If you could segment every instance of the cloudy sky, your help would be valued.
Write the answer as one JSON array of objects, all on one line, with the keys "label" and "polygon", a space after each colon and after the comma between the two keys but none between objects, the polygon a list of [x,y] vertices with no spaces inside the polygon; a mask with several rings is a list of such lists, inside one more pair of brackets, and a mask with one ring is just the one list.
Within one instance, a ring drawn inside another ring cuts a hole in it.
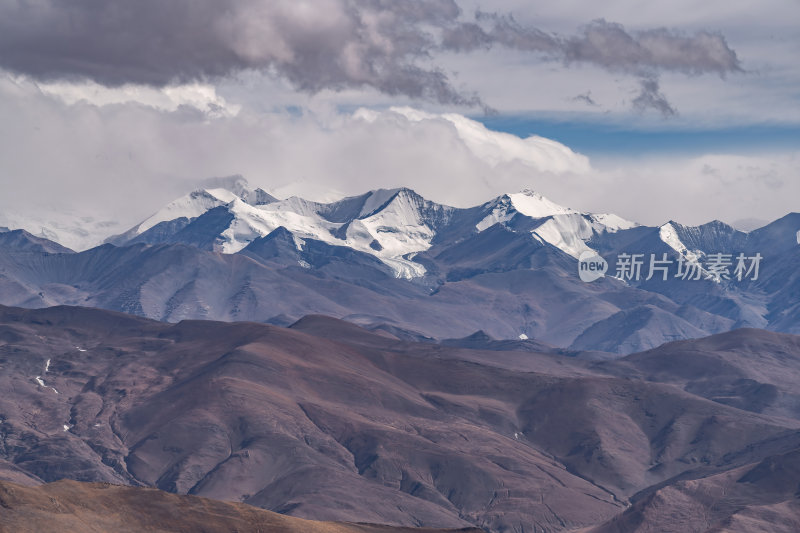
[{"label": "cloudy sky", "polygon": [[456,206],[475,205],[501,193],[533,188],[564,205],[595,212],[614,212],[642,223],[659,224],[671,219],[693,224],[710,220],[773,219],[800,208],[800,7],[800,0],[606,1],[339,0],[0,0],[0,209],[20,213],[59,210],[134,223],[207,177],[238,174],[279,196],[298,194],[314,199],[330,199],[382,187],[410,186],[430,199]]}]

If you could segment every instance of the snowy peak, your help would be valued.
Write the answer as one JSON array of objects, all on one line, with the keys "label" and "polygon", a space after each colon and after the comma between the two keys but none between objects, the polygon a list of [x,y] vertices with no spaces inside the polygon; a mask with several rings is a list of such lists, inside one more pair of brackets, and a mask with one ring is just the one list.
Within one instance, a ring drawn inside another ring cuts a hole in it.
[{"label": "snowy peak", "polygon": [[332,222],[344,223],[352,220],[369,216],[390,202],[402,189],[381,189],[373,190],[361,195],[348,197],[337,201],[326,204],[314,204],[314,211],[326,219]]},{"label": "snowy peak", "polygon": [[364,219],[386,211],[392,212],[403,220],[414,218],[417,223],[426,225],[434,230],[449,221],[456,210],[454,208],[433,202],[426,199],[411,189],[405,188],[377,192],[386,193],[393,192],[383,204],[359,218]]},{"label": "snowy peak", "polygon": [[689,250],[681,240],[673,222],[669,222],[659,227],[659,238],[673,250],[683,256],[688,256]]},{"label": "snowy peak", "polygon": [[239,197],[244,201],[250,205],[257,206],[276,202],[279,200],[260,188],[258,188],[253,191],[247,191]]},{"label": "snowy peak", "polygon": [[203,182],[206,187],[192,192],[170,203],[137,226],[134,230],[136,235],[140,234],[163,222],[184,218],[188,220],[193,220],[211,209],[229,204],[237,200],[252,206],[268,205],[278,200],[262,189],[258,188],[253,190],[249,189],[247,181],[239,175],[225,178],[212,178]]},{"label": "snowy peak", "polygon": [[659,227],[659,236],[664,243],[677,252],[685,256],[701,257],[707,254],[720,252],[727,253],[747,252],[751,254],[757,253],[767,256],[776,256],[793,249],[800,244],[800,213],[791,213],[752,232],[743,232],[726,223],[717,220],[697,226],[687,226],[671,221]]},{"label": "snowy peak", "polygon": [[211,209],[227,204],[236,198],[235,194],[225,189],[211,189],[194,191],[168,204],[134,228],[135,234],[140,234],[163,222],[184,218],[190,220],[198,217]]},{"label": "snowy peak", "polygon": [[[477,258],[475,264],[532,265],[531,258],[541,250],[565,263],[570,261],[552,247],[575,259],[585,252],[616,250],[623,244],[642,241],[664,252],[664,244],[685,257],[725,251],[770,254],[795,252],[800,244],[800,214],[794,213],[747,234],[717,220],[700,226],[685,226],[671,221],[661,226],[635,229],[640,225],[610,213],[586,213],[558,204],[530,189],[502,195],[478,207],[456,208],[432,202],[408,188],[378,189],[326,203],[295,197],[279,200],[260,188],[251,188],[240,175],[203,181],[201,187],[173,201],[133,228],[106,241],[116,245],[147,244],[181,244],[228,254],[240,253],[254,243],[247,253],[265,256],[276,254],[297,264],[301,260],[316,268],[327,254],[335,254],[337,265],[376,265],[383,276],[389,271],[396,277],[410,279],[443,275],[442,266],[450,256]],[[48,213],[46,225],[31,217],[18,222],[7,212],[0,212],[0,227],[32,229],[36,237],[47,237],[63,245],[72,235],[73,226],[54,224]],[[92,224],[111,233],[107,222],[97,222],[84,217],[82,228],[90,230]],[[6,236],[7,242],[19,248],[25,244]],[[84,242],[90,234],[75,233]],[[60,231],[56,237],[50,234],[52,227]],[[491,250],[497,250],[495,257],[486,257]],[[82,251],[89,246],[69,246]],[[502,247],[506,237],[512,245]],[[100,231],[91,234],[96,239]]]},{"label": "snowy peak", "polygon": [[596,223],[601,225],[609,232],[615,232],[617,231],[631,229],[639,226],[637,222],[630,221],[612,213],[605,213],[603,214],[590,214],[589,217]]},{"label": "snowy peak", "polygon": [[555,215],[577,213],[573,210],[559,205],[551,201],[540,194],[529,189],[525,189],[519,193],[505,194],[484,205],[489,212],[485,217],[476,224],[476,230],[482,231],[497,223],[506,223],[518,214],[537,219]]},{"label": "snowy peak", "polygon": [[398,277],[413,278],[426,274],[423,266],[413,261],[415,255],[430,248],[439,228],[449,220],[455,209],[426,200],[411,189],[402,189],[373,191],[361,210],[362,215],[347,225],[345,236],[347,245],[357,250],[373,254],[396,271]]},{"label": "snowy peak", "polygon": [[749,234],[738,230],[723,222],[716,220],[699,226],[687,226],[671,221],[659,227],[659,236],[662,241],[679,254],[689,257],[699,257],[708,253],[740,250],[746,241]]},{"label": "snowy peak", "polygon": [[430,218],[431,223],[437,223],[450,212],[455,209],[427,200],[410,188],[396,188],[394,189],[376,189],[359,196],[349,197],[339,201],[328,204],[318,204],[318,213],[332,221],[344,221],[367,218],[394,205],[402,204],[406,207],[400,207],[401,210],[406,209],[412,211],[416,211],[418,215],[426,219]]},{"label": "snowy peak", "polygon": [[512,231],[529,232],[536,241],[550,244],[576,258],[590,247],[585,243],[598,233],[618,231],[636,225],[614,215],[588,215],[557,204],[531,190],[504,195],[478,208],[458,209],[429,201],[409,188],[379,189],[330,203],[312,202],[295,196],[279,201],[260,189],[250,190],[240,176],[206,181],[207,187],[193,192],[170,203],[157,213],[115,241],[120,244],[127,242],[167,243],[176,241],[198,243],[224,253],[238,253],[254,241],[282,228],[300,239],[309,239],[371,255],[391,268],[397,277],[414,278],[425,275],[426,269],[414,260],[417,255],[430,249],[437,238],[462,238],[502,222]]},{"label": "snowy peak", "polygon": [[531,233],[539,239],[552,245],[571,256],[577,259],[583,252],[592,250],[587,243],[595,234],[600,233],[604,230],[602,226],[592,222],[590,216],[577,213],[552,215]]},{"label": "snowy peak", "polygon": [[577,259],[584,251],[597,251],[589,246],[589,242],[598,235],[612,233],[637,227],[639,225],[612,214],[589,214],[574,212],[565,214],[556,214],[546,218],[531,232],[535,237],[552,245],[571,256]]},{"label": "snowy peak", "polygon": [[377,190],[358,197],[353,197],[329,204],[316,203],[297,197],[258,203],[259,193],[240,187],[241,181],[234,181],[234,191],[223,188],[209,188],[195,191],[169,204],[155,215],[124,235],[120,242],[186,242],[230,254],[240,252],[253,242],[281,228],[295,236],[299,242],[308,239],[369,254],[392,268],[397,277],[412,278],[424,275],[426,269],[413,261],[413,256],[429,248],[437,228],[453,209],[429,202],[410,189]]},{"label": "snowy peak", "polygon": [[[298,197],[277,200],[247,189],[241,179],[231,179],[226,182],[212,181],[207,185],[225,185],[231,188],[218,187],[198,190],[173,202],[133,230],[136,235],[153,228],[162,233],[174,229],[193,236],[192,241],[214,242],[214,249],[227,253],[237,253],[254,241],[282,227],[301,238],[308,238],[372,255],[391,267],[398,277],[415,278],[425,274],[425,269],[413,260],[416,255],[429,249],[441,231],[465,235],[476,231],[480,232],[498,223],[509,224],[516,216],[529,221],[522,224],[531,234],[537,241],[550,244],[575,258],[590,248],[586,243],[597,234],[631,228],[635,224],[611,214],[589,215],[557,204],[531,190],[501,196],[478,209],[478,221],[469,214],[475,210],[453,208],[429,201],[409,188],[380,189],[326,204],[308,201]],[[201,231],[211,230],[218,231],[220,221],[231,220],[217,235],[200,238],[194,228],[182,229],[185,224],[218,207],[228,211],[228,217],[215,216],[213,224],[194,223]],[[144,242],[166,242],[160,233],[155,240]],[[462,222],[471,220],[467,226]],[[175,220],[184,220],[178,225]]]},{"label": "snowy peak", "polygon": [[474,226],[480,232],[498,223],[506,224],[518,215],[541,221],[531,233],[537,240],[551,244],[571,256],[577,258],[585,251],[591,250],[587,243],[593,236],[606,232],[614,232],[635,227],[638,225],[613,214],[587,214],[559,205],[534,191],[527,189],[517,193],[504,195],[484,205],[488,213]]},{"label": "snowy peak", "polygon": [[578,212],[570,208],[565,207],[555,203],[538,193],[529,189],[526,189],[518,193],[506,195],[513,207],[521,214],[534,218],[542,218],[557,215],[573,214]]},{"label": "snowy peak", "polygon": [[221,196],[227,196],[227,193],[231,193],[250,205],[264,205],[278,200],[261,188],[251,189],[246,179],[240,175],[232,175],[234,176],[210,178],[205,180],[201,183],[201,190],[212,191],[210,190],[222,191]]},{"label": "snowy peak", "polygon": [[407,189],[379,189],[368,192],[364,197],[364,201],[357,218],[364,218],[369,216],[384,207],[396,198],[402,191],[410,191]]}]

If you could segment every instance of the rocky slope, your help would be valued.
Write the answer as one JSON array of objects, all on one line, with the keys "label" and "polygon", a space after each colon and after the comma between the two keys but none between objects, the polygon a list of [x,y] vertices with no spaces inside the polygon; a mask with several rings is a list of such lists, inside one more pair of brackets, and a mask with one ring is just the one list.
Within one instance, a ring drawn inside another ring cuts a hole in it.
[{"label": "rocky slope", "polygon": [[[478,527],[498,533],[532,527],[549,532],[597,526],[639,504],[641,495],[689,479],[703,479],[747,468],[800,449],[800,422],[787,407],[788,395],[763,409],[716,393],[672,373],[658,374],[644,362],[654,353],[638,354],[619,361],[596,361],[595,354],[565,353],[541,345],[529,351],[475,349],[405,341],[385,331],[372,332],[335,319],[312,315],[287,328],[257,324],[187,321],[169,324],[93,309],[55,307],[39,310],[0,308],[0,476],[31,484],[67,479],[156,487],[171,492],[241,502],[302,518],[435,527]],[[725,355],[738,345],[770,356],[784,375],[800,368],[797,337],[747,330],[663,347],[659,356],[666,359],[690,353],[707,353],[703,361],[729,359],[735,367],[748,355]],[[787,390],[783,380],[765,367],[753,386]]]},{"label": "rocky slope", "polygon": [[65,480],[32,488],[0,481],[0,533],[38,533],[55,530],[61,533],[173,533],[177,532],[208,533],[370,533],[480,533],[479,529],[440,530],[442,529],[388,527],[376,525],[316,522],[289,517],[238,503],[224,502],[189,496],[179,496],[154,489],[138,488],[106,484],[91,484]]}]

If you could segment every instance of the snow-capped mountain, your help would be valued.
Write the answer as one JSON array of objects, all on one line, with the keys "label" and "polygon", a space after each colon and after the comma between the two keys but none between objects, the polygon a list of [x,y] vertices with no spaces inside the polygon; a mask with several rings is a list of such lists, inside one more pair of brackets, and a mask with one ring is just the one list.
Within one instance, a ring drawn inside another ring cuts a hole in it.
[{"label": "snow-capped mountain", "polygon": [[[139,242],[153,243],[178,242],[188,234],[206,233],[205,240],[213,250],[229,254],[239,252],[256,239],[266,236],[279,228],[287,230],[296,237],[297,246],[302,247],[303,239],[311,239],[338,246],[342,246],[373,255],[392,268],[397,277],[412,278],[423,275],[426,269],[413,261],[413,255],[429,248],[439,226],[445,222],[453,209],[427,201],[409,189],[377,190],[329,204],[316,203],[296,197],[278,201],[260,189],[252,191],[245,188],[238,191],[216,188],[198,190],[174,201],[124,234],[110,240],[116,244]],[[212,219],[219,221],[222,216],[222,225],[209,223]]]},{"label": "snow-capped mountain", "polygon": [[525,190],[518,193],[504,195],[486,204],[487,215],[475,225],[477,231],[482,231],[498,223],[505,224],[519,216],[539,221],[531,230],[531,234],[539,241],[548,243],[576,258],[585,250],[589,249],[585,242],[596,234],[635,227],[635,223],[623,219],[615,215],[597,215],[581,213],[570,208],[556,204],[535,191]]},{"label": "snow-capped mountain", "polygon": [[426,268],[414,258],[429,249],[442,234],[455,241],[483,231],[497,224],[519,226],[524,219],[527,233],[542,243],[547,243],[575,258],[590,247],[585,243],[597,235],[631,228],[637,225],[612,214],[585,214],[557,204],[531,190],[504,195],[473,209],[460,209],[431,202],[409,189],[379,189],[331,203],[312,202],[296,197],[277,200],[261,189],[251,191],[242,180],[236,180],[232,186],[200,189],[176,200],[125,233],[110,240],[116,244],[140,242],[153,243],[190,241],[194,244],[201,241],[214,250],[229,254],[239,252],[255,240],[283,227],[295,236],[299,247],[304,239],[312,239],[336,246],[343,246],[374,256],[392,269],[397,277],[411,279],[425,276]]},{"label": "snow-capped mountain", "polygon": [[123,234],[109,238],[109,242],[122,243],[130,241],[142,234],[155,228],[160,232],[169,231],[167,227],[183,227],[193,220],[214,208],[227,205],[237,200],[248,205],[257,206],[268,204],[278,200],[260,188],[251,191],[246,180],[240,176],[232,176],[225,178],[214,178],[204,181],[206,187],[192,192],[171,202],[155,213]]},{"label": "snow-capped mountain", "polygon": [[485,205],[488,215],[475,225],[477,231],[482,231],[498,223],[506,224],[517,216],[521,216],[537,221],[530,231],[532,236],[541,242],[546,242],[577,259],[583,251],[591,250],[587,242],[597,235],[607,233],[614,233],[620,230],[633,228],[639,225],[613,214],[595,214],[583,213],[554,203],[533,190],[525,190],[518,193],[504,195]]},{"label": "snow-capped mountain", "polygon": [[659,236],[661,240],[676,252],[685,257],[697,259],[709,253],[734,250],[741,251],[743,245],[748,238],[748,234],[720,221],[715,221],[695,227],[682,225],[673,221],[671,221],[659,227]]},{"label": "snow-capped mountain", "polygon": [[[47,219],[14,217],[8,212],[0,213],[0,227],[25,229],[35,236],[52,240],[79,252],[105,241],[116,245],[183,243],[226,254],[238,253],[254,241],[282,228],[291,233],[300,248],[309,239],[370,255],[389,267],[396,277],[410,279],[424,277],[428,272],[424,255],[435,245],[458,243],[498,225],[576,258],[590,250],[603,254],[622,251],[645,253],[666,245],[664,250],[691,259],[699,259],[712,252],[750,248],[761,230],[745,233],[719,221],[693,227],[671,221],[655,228],[647,228],[613,214],[584,213],[558,204],[531,190],[505,194],[473,208],[455,208],[429,201],[408,188],[382,189],[328,203],[312,202],[296,196],[280,200],[262,189],[252,188],[241,175],[206,180],[201,187],[171,202],[124,233],[108,236],[120,226],[87,218],[63,217],[51,212]],[[792,245],[799,239],[792,231]]]},{"label": "snow-capped mountain", "polygon": [[[266,321],[285,325],[309,313],[320,313],[433,338],[461,338],[481,329],[497,339],[531,338],[566,348],[627,352],[649,348],[671,340],[716,333],[739,327],[757,327],[799,333],[798,279],[800,214],[792,214],[746,234],[718,221],[691,228],[672,221],[657,227],[641,226],[611,214],[589,214],[561,206],[532,191],[505,194],[473,208],[455,208],[431,202],[409,189],[376,190],[325,204],[295,197],[279,200],[264,191],[250,188],[241,178],[216,180],[170,203],[104,245],[77,254],[24,232],[0,232],[0,304],[38,307],[63,304],[95,306],[170,321],[196,318]],[[758,280],[724,283],[656,278],[624,281],[610,276],[585,284],[577,274],[577,256],[590,249],[607,259],[612,273],[619,253],[704,257],[716,252],[762,254],[764,261]]]}]

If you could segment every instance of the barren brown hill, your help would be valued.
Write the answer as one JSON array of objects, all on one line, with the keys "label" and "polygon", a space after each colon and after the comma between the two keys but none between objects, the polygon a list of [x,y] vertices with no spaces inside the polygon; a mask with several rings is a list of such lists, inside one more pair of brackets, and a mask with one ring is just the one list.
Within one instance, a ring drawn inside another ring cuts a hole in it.
[{"label": "barren brown hill", "polygon": [[620,368],[619,374],[651,381],[674,384],[691,393],[728,405],[750,411],[800,419],[800,337],[754,329],[745,328],[692,341],[677,341],[606,364],[606,368]]},{"label": "barren brown hill", "polygon": [[476,529],[445,530],[422,528],[401,528],[374,525],[308,521],[282,515],[243,504],[217,501],[204,498],[171,494],[159,490],[64,480],[32,488],[0,481],[0,533],[38,533],[55,531],[65,533],[279,533],[481,533]]},{"label": "barren brown hill", "polygon": [[[800,420],[744,410],[684,390],[683,384],[644,379],[628,362],[600,365],[578,358],[532,352],[487,351],[403,341],[325,317],[309,317],[289,329],[259,324],[189,321],[167,324],[100,310],[67,307],[32,310],[0,308],[0,478],[32,484],[68,479],[154,487],[171,492],[250,504],[287,515],[318,520],[379,523],[400,526],[457,527],[476,526],[492,532],[572,530],[604,523],[624,511],[634,496],[687,479],[699,479],[728,472],[800,448]],[[794,337],[764,333],[788,353],[798,352]]]},{"label": "barren brown hill", "polygon": [[591,533],[641,533],[657,531],[661,533],[795,533],[800,531],[800,450],[771,457],[758,463],[704,478],[679,481],[654,491],[649,491],[639,497],[632,507],[606,524],[591,530]]}]

